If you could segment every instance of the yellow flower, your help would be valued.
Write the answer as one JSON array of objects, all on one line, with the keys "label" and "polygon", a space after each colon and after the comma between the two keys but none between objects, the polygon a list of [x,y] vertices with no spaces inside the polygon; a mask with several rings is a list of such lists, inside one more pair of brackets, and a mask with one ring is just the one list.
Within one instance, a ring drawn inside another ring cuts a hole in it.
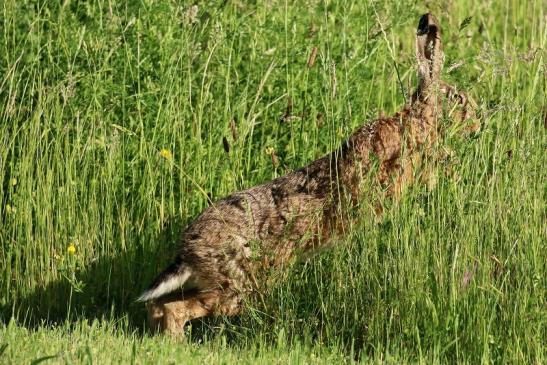
[{"label": "yellow flower", "polygon": [[166,149],[161,149],[159,153],[161,157],[162,157],[170,161],[171,160],[173,159],[173,156],[170,150]]},{"label": "yellow flower", "polygon": [[11,178],[10,180],[10,184],[13,186],[15,186],[17,183],[17,179],[15,178]]},{"label": "yellow flower", "polygon": [[76,250],[76,249],[75,245],[71,243],[67,248],[67,252],[72,255],[75,254]]}]

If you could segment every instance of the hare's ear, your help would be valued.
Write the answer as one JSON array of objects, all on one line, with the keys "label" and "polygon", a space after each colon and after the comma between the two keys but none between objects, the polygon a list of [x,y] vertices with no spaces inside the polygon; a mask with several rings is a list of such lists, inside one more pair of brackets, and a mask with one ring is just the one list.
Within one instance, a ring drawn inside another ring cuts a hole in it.
[{"label": "hare's ear", "polygon": [[440,35],[441,35],[440,28],[438,21],[434,15],[428,13],[421,16],[418,26],[416,36],[416,54],[418,65],[418,72],[419,84],[417,93],[424,97],[431,85],[437,83],[440,79],[440,75],[444,58],[442,50]]}]

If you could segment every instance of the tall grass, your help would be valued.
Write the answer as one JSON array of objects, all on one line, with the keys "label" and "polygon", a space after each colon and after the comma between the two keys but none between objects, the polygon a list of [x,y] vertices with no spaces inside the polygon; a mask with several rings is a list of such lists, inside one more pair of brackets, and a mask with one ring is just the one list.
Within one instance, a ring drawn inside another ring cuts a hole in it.
[{"label": "tall grass", "polygon": [[[409,1],[373,2],[330,1],[276,2],[199,1],[185,4],[174,1],[3,1],[0,7],[0,298],[2,321],[19,323],[1,329],[9,344],[21,335],[21,328],[47,325],[107,318],[128,323],[125,334],[142,327],[145,313],[133,300],[173,255],[181,229],[209,203],[231,192],[263,182],[307,163],[335,148],[356,127],[382,113],[390,114],[402,106],[414,83],[414,30],[418,17],[428,9]],[[385,214],[377,220],[363,203],[360,222],[330,250],[287,270],[259,303],[237,319],[210,319],[193,325],[202,338],[226,338],[232,346],[253,349],[272,341],[340,349],[345,356],[390,361],[532,363],[545,362],[547,263],[545,210],[547,94],[545,56],[547,34],[545,6],[541,0],[506,2],[458,1],[428,8],[441,18],[446,57],[444,78],[468,91],[478,103],[483,130],[470,141],[447,136],[443,146],[452,151],[450,177],[440,165],[436,189],[414,186],[399,203],[386,202]],[[307,66],[313,47],[318,50],[314,66]]]}]

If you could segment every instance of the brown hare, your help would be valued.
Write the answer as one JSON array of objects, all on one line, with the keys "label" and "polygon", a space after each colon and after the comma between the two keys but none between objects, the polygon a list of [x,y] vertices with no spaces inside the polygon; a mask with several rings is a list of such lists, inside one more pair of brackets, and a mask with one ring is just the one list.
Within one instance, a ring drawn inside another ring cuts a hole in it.
[{"label": "brown hare", "polygon": [[[216,314],[234,315],[241,312],[244,298],[256,288],[270,269],[281,266],[290,260],[328,245],[333,234],[343,232],[348,223],[344,213],[358,202],[367,199],[375,199],[366,195],[371,183],[390,196],[397,196],[403,187],[419,175],[418,168],[433,151],[432,147],[440,132],[439,120],[447,116],[459,123],[473,117],[472,106],[465,96],[440,80],[443,58],[438,21],[432,14],[425,14],[420,19],[416,36],[416,49],[419,83],[409,105],[391,117],[378,119],[357,129],[339,149],[287,175],[255,187],[235,193],[218,201],[203,211],[189,226],[183,234],[179,251],[173,263],[159,275],[138,300],[147,302],[149,321],[152,328],[172,334],[182,334],[185,323],[195,318]],[[373,179],[367,178],[373,171]]]}]

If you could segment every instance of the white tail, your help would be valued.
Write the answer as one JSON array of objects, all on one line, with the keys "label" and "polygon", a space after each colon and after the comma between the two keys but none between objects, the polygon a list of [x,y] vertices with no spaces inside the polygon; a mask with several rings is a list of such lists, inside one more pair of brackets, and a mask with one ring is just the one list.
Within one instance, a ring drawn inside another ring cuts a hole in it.
[{"label": "white tail", "polygon": [[158,276],[150,287],[137,298],[137,301],[142,302],[151,300],[172,292],[183,287],[185,283],[191,275],[191,270],[187,266],[182,268],[172,264],[170,267]]}]

